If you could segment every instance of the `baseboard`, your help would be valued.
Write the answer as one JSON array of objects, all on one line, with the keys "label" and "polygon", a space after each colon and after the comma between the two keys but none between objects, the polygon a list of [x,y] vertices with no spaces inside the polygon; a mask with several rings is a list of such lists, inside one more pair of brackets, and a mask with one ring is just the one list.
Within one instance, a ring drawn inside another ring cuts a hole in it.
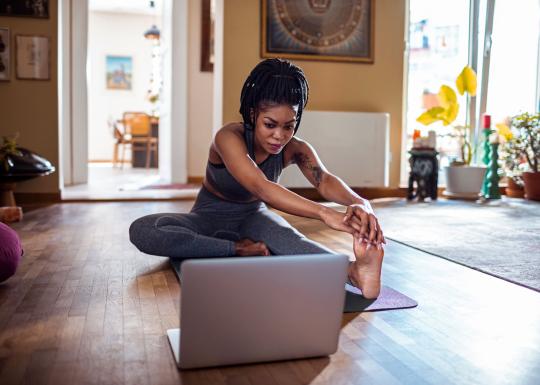
[{"label": "baseboard", "polygon": [[187,181],[187,183],[192,184],[202,184],[204,177],[202,176],[188,176]]},{"label": "baseboard", "polygon": [[[364,198],[369,199],[386,198],[390,197],[407,198],[407,187],[388,188],[380,187],[381,188],[373,187],[359,187],[351,189]],[[308,199],[319,201],[323,201],[324,200],[315,188],[289,188],[294,192]],[[443,197],[442,192],[444,191],[444,187],[438,187],[438,197]],[[500,191],[503,196],[505,193],[505,188],[501,186]]]},{"label": "baseboard", "polygon": [[[352,188],[355,192],[364,198],[371,199],[393,197],[405,198],[407,195],[407,188],[403,187],[393,188],[384,188],[363,187],[359,188]],[[17,205],[21,205],[51,203],[57,203],[62,201],[60,192],[56,193],[33,193],[15,192],[14,194]],[[324,200],[315,188],[290,188],[290,190],[308,199],[319,201],[323,201]],[[201,184],[204,178],[202,177],[188,177],[188,183]],[[500,186],[501,195],[505,195],[506,191],[505,186]],[[438,188],[438,196],[442,197],[443,188]],[[143,201],[151,201],[154,199],[143,199]],[[170,199],[174,200],[178,199]],[[110,200],[114,201],[118,200]]]},{"label": "baseboard", "polygon": [[[88,160],[88,162],[89,164],[94,163],[113,163],[113,160],[111,159],[91,159],[93,160]],[[122,161],[123,160],[118,160],[117,163],[122,163],[129,164],[131,163],[131,159],[125,159]]]},{"label": "baseboard", "polygon": [[49,203],[56,203],[61,202],[61,192],[53,193],[35,193],[15,192],[14,194],[15,200],[18,205],[38,204]]},{"label": "baseboard", "polygon": [[[374,187],[357,187],[351,189],[362,197],[367,199],[371,199],[389,197],[400,197],[404,198],[407,194],[407,188],[386,188],[382,187],[378,188]],[[324,200],[324,199],[315,188],[290,188],[290,190],[308,199],[313,200],[320,201]]]}]

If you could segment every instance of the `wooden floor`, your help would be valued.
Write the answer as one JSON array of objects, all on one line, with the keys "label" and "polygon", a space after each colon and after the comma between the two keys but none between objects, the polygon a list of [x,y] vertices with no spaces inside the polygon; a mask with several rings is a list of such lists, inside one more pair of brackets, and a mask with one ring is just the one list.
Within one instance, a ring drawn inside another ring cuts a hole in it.
[{"label": "wooden floor", "polygon": [[[417,300],[420,305],[415,309],[344,315],[338,352],[330,357],[296,361],[181,372],[176,369],[165,333],[167,328],[178,327],[180,287],[165,259],[141,254],[130,244],[127,236],[128,226],[133,219],[149,213],[187,211],[191,203],[143,203],[58,204],[27,213],[24,222],[14,226],[22,238],[26,255],[16,275],[0,286],[0,384],[363,384],[540,384],[540,294],[464,267],[391,242],[387,248],[383,273],[384,283]],[[339,251],[350,252],[350,241],[347,235],[327,230],[317,222],[294,218],[293,222],[309,236]]]}]

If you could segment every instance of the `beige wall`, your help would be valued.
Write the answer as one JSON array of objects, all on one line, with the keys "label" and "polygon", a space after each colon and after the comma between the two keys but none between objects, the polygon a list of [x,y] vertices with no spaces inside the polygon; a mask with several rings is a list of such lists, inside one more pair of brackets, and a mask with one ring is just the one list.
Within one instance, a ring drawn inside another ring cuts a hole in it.
[{"label": "beige wall", "polygon": [[188,134],[187,142],[188,144],[188,177],[200,177],[204,175],[209,146],[212,138],[213,82],[213,74],[210,72],[200,72],[201,44],[201,15],[202,9],[200,0],[190,0],[188,6],[189,17],[188,56]]},{"label": "beige wall", "polygon": [[[311,89],[309,108],[316,110],[327,110],[389,112],[391,116],[391,149],[393,156],[390,181],[392,186],[397,186],[399,181],[399,157],[401,134],[404,24],[405,0],[377,0],[375,14],[375,65],[304,61],[296,61],[307,73]],[[57,28],[57,0],[50,0],[50,18],[46,20],[0,17],[0,26],[10,28],[12,39],[11,82],[0,82],[0,110],[1,116],[0,135],[6,135],[16,132],[20,132],[19,143],[46,157],[58,168]],[[238,109],[240,89],[245,78],[253,66],[259,61],[260,7],[258,1],[226,0],[224,6],[224,84],[223,107],[224,121],[239,120]],[[189,0],[189,28],[192,33],[189,39],[189,81],[188,176],[202,176],[212,133],[212,74],[199,72],[200,50],[200,1]],[[14,34],[37,34],[51,37],[51,81],[16,80],[14,70]],[[19,184],[17,192],[58,192],[58,171],[52,175]]]},{"label": "beige wall", "polygon": [[[306,73],[310,86],[309,109],[320,110],[379,112],[389,112],[391,117],[390,149],[393,157],[390,167],[390,187],[397,187],[399,183],[401,136],[403,97],[403,87],[405,0],[375,0],[375,64],[360,64],[306,61],[295,61]],[[223,112],[224,122],[241,120],[238,111],[241,86],[252,68],[260,59],[260,5],[258,1],[226,0],[224,6],[224,77]]]},{"label": "beige wall", "polygon": [[[14,17],[0,17],[0,27],[9,27],[11,36],[11,73],[9,82],[0,82],[0,136],[8,135],[19,132],[18,144],[22,147],[27,148],[43,156],[53,163],[57,170],[54,174],[17,184],[17,192],[36,192],[55,193],[59,192],[59,186],[58,129],[57,60],[57,0],[51,0],[49,8],[50,19],[41,19]],[[28,35],[38,35],[50,37],[51,49],[50,48],[51,79],[46,81],[28,80],[17,80],[15,70],[15,38],[17,34]]]}]

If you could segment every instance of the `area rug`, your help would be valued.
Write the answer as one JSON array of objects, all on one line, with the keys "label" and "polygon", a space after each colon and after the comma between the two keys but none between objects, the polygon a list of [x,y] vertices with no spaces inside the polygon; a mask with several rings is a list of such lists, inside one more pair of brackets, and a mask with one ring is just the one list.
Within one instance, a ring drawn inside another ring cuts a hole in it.
[{"label": "area rug", "polygon": [[506,198],[482,203],[441,199],[435,202],[423,203],[410,203],[403,199],[385,198],[371,201],[386,237],[398,242],[523,286],[540,292],[540,203],[521,199]]},{"label": "area rug", "polygon": [[[381,293],[377,299],[367,299],[363,297],[360,290],[348,284],[345,284],[346,296],[345,295],[344,313],[365,312],[411,308],[415,307],[419,304],[412,299],[391,288],[384,286],[381,289]],[[172,268],[176,274],[177,278],[181,281],[181,262],[173,258],[169,259]]]}]

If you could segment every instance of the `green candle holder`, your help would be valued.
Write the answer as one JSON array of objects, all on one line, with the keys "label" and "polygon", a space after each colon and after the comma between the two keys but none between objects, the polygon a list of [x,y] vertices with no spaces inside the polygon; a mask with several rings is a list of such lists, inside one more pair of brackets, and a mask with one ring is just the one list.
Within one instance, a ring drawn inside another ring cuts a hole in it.
[{"label": "green candle holder", "polygon": [[[484,137],[482,163],[489,167],[489,165],[491,154],[491,146],[489,141],[489,137],[492,132],[492,130],[488,129],[484,129],[483,131]],[[481,190],[481,195],[485,197],[488,193],[488,181],[487,172],[484,178]]]},{"label": "green candle holder", "polygon": [[486,192],[482,195],[487,199],[500,199],[501,197],[499,187],[498,162],[498,144],[490,144],[490,154],[488,168],[485,179],[486,183]]}]

